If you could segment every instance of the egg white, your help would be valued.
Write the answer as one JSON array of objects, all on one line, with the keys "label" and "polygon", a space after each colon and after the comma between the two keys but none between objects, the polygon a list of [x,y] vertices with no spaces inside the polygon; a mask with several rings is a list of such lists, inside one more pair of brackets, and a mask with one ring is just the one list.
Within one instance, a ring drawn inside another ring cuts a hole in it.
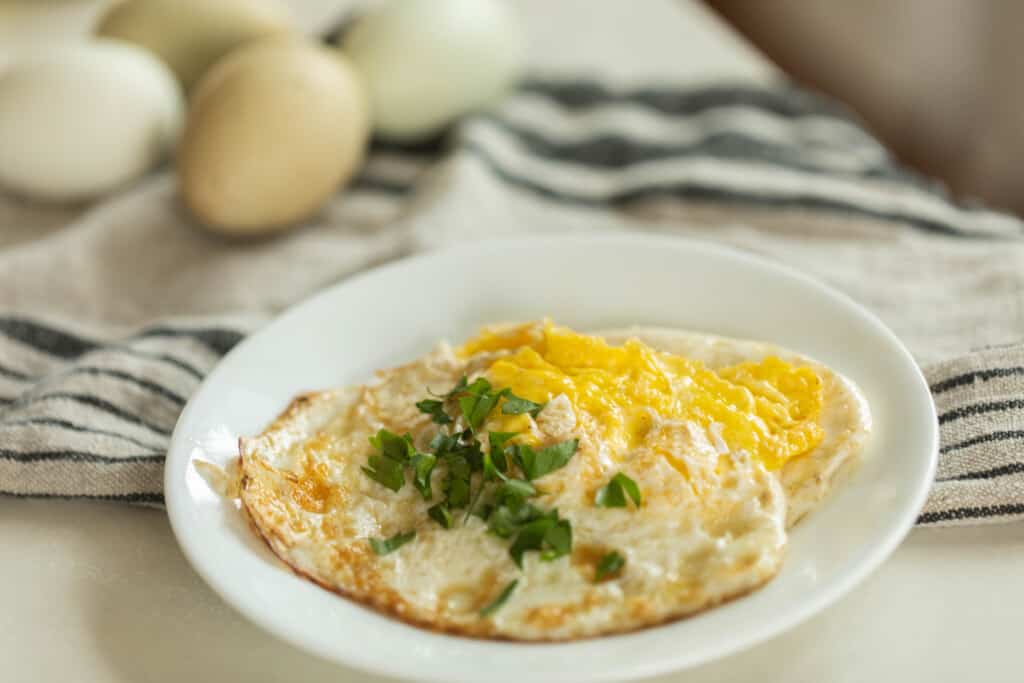
[{"label": "egg white", "polygon": [[[685,617],[756,589],[778,573],[785,551],[788,525],[813,508],[828,489],[833,474],[852,459],[869,428],[866,406],[851,383],[819,365],[813,365],[826,381],[825,440],[815,451],[773,473],[741,452],[729,455],[731,466],[710,486],[696,487],[662,456],[641,446],[614,463],[597,443],[584,439],[568,465],[538,480],[540,507],[556,509],[573,524],[573,554],[546,563],[528,552],[522,571],[511,561],[507,541],[492,536],[480,519],[457,514],[455,527],[446,531],[427,516],[428,502],[409,484],[396,494],[368,478],[361,470],[369,453],[367,438],[381,428],[410,433],[423,445],[435,428],[412,404],[424,397],[426,387],[445,392],[463,375],[482,371],[491,359],[485,354],[464,360],[443,345],[419,361],[382,373],[370,384],[299,397],[279,419],[258,437],[241,440],[240,497],[255,526],[274,552],[298,573],[335,592],[406,621],[437,630],[474,636],[526,640],[563,640],[621,632]],[[655,348],[685,355],[716,367],[780,352],[765,345],[667,330],[635,329],[603,335],[612,344],[634,335]],[[722,445],[713,432],[691,424],[655,424],[654,429],[665,429],[691,473],[718,461]],[[592,503],[595,490],[619,470],[627,472],[643,490],[644,504],[638,508],[598,508]],[[556,442],[574,433],[575,416],[568,402],[555,399],[537,417],[534,426],[544,442]],[[622,574],[611,581],[594,582],[596,560],[613,549],[627,559]],[[382,538],[415,529],[416,538],[388,556],[375,556],[367,538]],[[489,619],[478,615],[512,579],[519,583],[507,602]],[[443,469],[434,472],[434,489],[440,490]],[[810,362],[788,353],[789,360]]]}]

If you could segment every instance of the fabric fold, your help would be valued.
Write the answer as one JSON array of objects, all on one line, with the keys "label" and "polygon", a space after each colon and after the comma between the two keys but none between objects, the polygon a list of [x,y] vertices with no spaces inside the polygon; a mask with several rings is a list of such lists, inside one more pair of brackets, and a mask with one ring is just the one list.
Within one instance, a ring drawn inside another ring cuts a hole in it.
[{"label": "fabric fold", "polygon": [[906,342],[925,371],[940,415],[941,453],[936,481],[919,523],[964,524],[1024,519],[1024,461],[1018,454],[1024,433],[1024,226],[1016,218],[951,201],[940,186],[906,171],[842,107],[788,85],[653,86],[619,90],[591,80],[531,79],[496,110],[469,118],[444,137],[417,147],[375,143],[360,176],[303,227],[273,239],[238,244],[212,236],[190,224],[167,173],[86,213],[80,220],[46,237],[0,250],[0,493],[14,496],[71,497],[160,505],[163,457],[178,414],[201,380],[236,343],[281,309],[344,277],[422,249],[500,236],[561,232],[648,231],[726,243],[794,267],[837,287],[876,313]]}]

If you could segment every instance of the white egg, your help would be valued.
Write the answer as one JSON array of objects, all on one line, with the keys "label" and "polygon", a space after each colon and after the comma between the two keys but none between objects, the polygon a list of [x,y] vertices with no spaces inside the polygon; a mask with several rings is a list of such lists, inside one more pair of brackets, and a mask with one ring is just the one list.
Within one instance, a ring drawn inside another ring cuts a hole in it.
[{"label": "white egg", "polygon": [[132,180],[161,160],[177,138],[183,121],[183,99],[177,81],[164,64],[138,47],[108,39],[54,46],[22,57],[0,74],[0,185],[18,194],[44,200],[71,201],[92,198]]},{"label": "white egg", "polygon": [[98,35],[124,40],[149,49],[163,60],[175,73],[186,90],[190,90],[210,66],[219,59],[246,43],[260,38],[296,32],[290,9],[277,0],[128,0],[116,4],[101,18],[96,29]]},{"label": "white egg", "polygon": [[525,50],[523,31],[515,13],[502,0],[390,0],[359,19],[344,38],[342,47],[362,73],[369,89],[375,129],[380,136],[398,140],[414,140],[430,136],[464,113],[490,105],[507,92],[522,72]]}]

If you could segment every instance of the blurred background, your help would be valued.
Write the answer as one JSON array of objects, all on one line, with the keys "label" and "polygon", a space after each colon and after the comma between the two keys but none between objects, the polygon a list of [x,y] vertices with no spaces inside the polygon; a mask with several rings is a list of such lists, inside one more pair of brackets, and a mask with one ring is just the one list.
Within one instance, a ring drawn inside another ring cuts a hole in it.
[{"label": "blurred background", "polygon": [[1024,55],[1024,3],[1017,0],[774,0],[765,3],[746,0],[707,0],[710,5],[791,76],[817,90],[831,94],[851,106],[904,163],[945,181],[960,198],[980,198],[993,207],[1024,213],[1021,161],[1024,150]]},{"label": "blurred background", "polygon": [[[1014,0],[857,0],[773,0],[767,3],[744,0],[705,0],[708,5],[749,42],[751,51],[760,51],[793,79],[842,100],[908,165],[945,183],[960,200],[981,200],[996,208],[1024,214],[1020,159],[1024,149],[1024,88],[1021,83],[1021,34],[1024,23],[1024,3]],[[60,41],[89,30],[112,4],[111,0],[0,0],[0,66],[19,50],[48,41]],[[589,22],[588,1],[552,2],[516,0],[512,5],[547,5],[543,11],[565,18],[572,15],[581,56],[598,41],[608,53],[632,49],[610,27],[630,24],[632,15],[625,2],[617,9],[602,8],[602,14],[620,14],[619,22]],[[289,0],[289,4],[302,31],[321,31],[344,18],[355,3],[344,0]],[[709,80],[717,77],[716,58],[736,61],[735,55],[704,54],[692,37],[700,31],[687,31],[688,45],[680,45],[678,60],[693,60],[699,54]],[[545,54],[544,41],[564,41],[564,35],[552,28],[566,23],[555,21],[527,26],[532,56]],[[531,68],[587,70],[588,64],[572,59],[574,51],[563,45],[556,51],[563,63],[532,64]],[[613,58],[591,67],[608,72],[594,75],[615,78],[635,75],[615,72]],[[672,23],[647,22],[651,30],[672,31]],[[658,55],[650,61],[671,66],[671,55]],[[734,77],[743,70],[734,63],[721,70]],[[672,78],[671,68],[663,68],[657,77]],[[752,59],[748,69],[761,70]]]}]

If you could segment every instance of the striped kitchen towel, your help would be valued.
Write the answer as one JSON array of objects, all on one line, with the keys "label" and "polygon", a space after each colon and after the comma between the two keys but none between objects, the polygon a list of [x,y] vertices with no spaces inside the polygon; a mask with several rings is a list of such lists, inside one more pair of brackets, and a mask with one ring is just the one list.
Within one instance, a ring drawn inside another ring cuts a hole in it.
[{"label": "striped kitchen towel", "polygon": [[926,371],[940,415],[942,446],[937,478],[920,524],[960,524],[1024,518],[1024,228],[1016,218],[951,201],[941,188],[902,169],[879,143],[838,106],[785,84],[613,89],[599,83],[576,80],[532,80],[495,111],[466,120],[442,139],[417,148],[376,145],[360,177],[307,226],[273,240],[241,244],[223,241],[194,228],[176,201],[173,181],[167,174],[88,212],[71,224],[0,249],[0,389],[0,493],[30,497],[80,497],[160,504],[163,456],[178,413],[203,376],[230,347],[274,312],[341,277],[411,252],[448,243],[530,232],[643,230],[721,241],[787,263],[834,285],[876,312],[904,339]]}]

